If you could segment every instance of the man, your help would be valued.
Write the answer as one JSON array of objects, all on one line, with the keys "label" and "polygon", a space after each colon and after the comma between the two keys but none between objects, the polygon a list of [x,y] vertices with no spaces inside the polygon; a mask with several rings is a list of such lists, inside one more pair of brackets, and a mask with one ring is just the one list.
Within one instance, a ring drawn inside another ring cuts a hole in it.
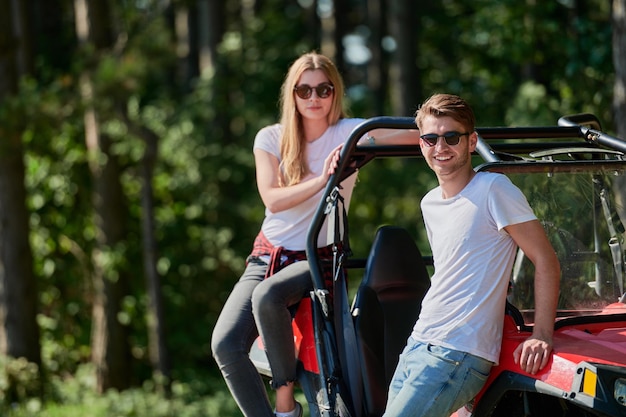
[{"label": "man", "polygon": [[514,358],[524,372],[535,374],[547,364],[550,356],[560,274],[559,261],[542,227],[520,190],[504,175],[492,173],[476,173],[471,164],[471,154],[476,149],[475,117],[471,107],[460,97],[447,94],[436,94],[428,99],[416,113],[416,123],[421,135],[420,145],[424,158],[437,177],[439,186],[427,193],[421,204],[425,224],[434,259],[434,272],[430,288],[423,301],[420,315],[400,359],[390,386],[385,417],[433,416],[446,417],[473,399],[483,386],[493,365],[497,363],[499,357],[507,289],[517,247],[521,248],[535,266],[535,291],[536,299],[535,322],[532,335],[515,349]]}]

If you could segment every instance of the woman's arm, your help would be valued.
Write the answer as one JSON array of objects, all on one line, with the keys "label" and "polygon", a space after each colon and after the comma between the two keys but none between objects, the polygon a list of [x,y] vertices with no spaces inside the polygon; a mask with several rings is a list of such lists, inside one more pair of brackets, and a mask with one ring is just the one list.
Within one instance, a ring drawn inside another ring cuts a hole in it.
[{"label": "woman's arm", "polygon": [[419,145],[419,131],[417,128],[413,129],[384,129],[374,129],[370,131],[366,137],[359,140],[358,145]]},{"label": "woman's arm", "polygon": [[265,151],[258,149],[254,150],[257,186],[262,200],[266,208],[275,213],[294,207],[312,197],[325,187],[330,176],[335,172],[343,145],[339,145],[326,157],[322,174],[316,177],[291,186],[283,187],[279,187],[279,161],[275,156]]}]

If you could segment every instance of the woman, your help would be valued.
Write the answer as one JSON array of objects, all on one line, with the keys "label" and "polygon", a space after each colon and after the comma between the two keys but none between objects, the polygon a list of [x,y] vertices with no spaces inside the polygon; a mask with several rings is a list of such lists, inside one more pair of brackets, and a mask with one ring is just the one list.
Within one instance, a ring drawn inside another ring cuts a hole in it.
[{"label": "woman", "polygon": [[[296,378],[296,361],[289,307],[297,303],[313,288],[307,262],[297,262],[305,259],[306,237],[309,226],[327,182],[336,169],[343,144],[351,132],[363,119],[347,118],[343,108],[344,85],[338,70],[329,58],[317,53],[307,53],[298,58],[290,67],[281,89],[281,122],[259,130],[255,139],[254,150],[258,191],[265,206],[265,218],[247,262],[246,270],[233,289],[221,312],[212,335],[212,351],[231,392],[245,416],[264,417],[289,417],[302,415],[302,407],[294,400],[294,382]],[[273,376],[271,387],[276,390],[275,412],[271,407],[263,382],[248,356],[249,349],[259,333],[264,342]],[[378,129],[371,132],[365,143],[418,143],[419,136],[416,130],[395,131]],[[355,174],[342,182],[341,194],[348,208],[356,177]],[[323,230],[317,244],[322,252],[330,250]]]}]

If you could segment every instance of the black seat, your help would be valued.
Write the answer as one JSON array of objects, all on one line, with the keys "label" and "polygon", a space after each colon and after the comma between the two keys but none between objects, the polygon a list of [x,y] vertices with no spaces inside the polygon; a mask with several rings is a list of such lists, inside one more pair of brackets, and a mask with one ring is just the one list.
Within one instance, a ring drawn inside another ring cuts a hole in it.
[{"label": "black seat", "polygon": [[365,416],[382,416],[386,403],[388,386],[398,361],[398,357],[404,347],[421,308],[421,302],[430,285],[430,279],[421,255],[413,239],[405,229],[391,226],[383,226],[378,231],[369,254],[363,280],[357,292],[353,305],[353,313],[363,379]]}]

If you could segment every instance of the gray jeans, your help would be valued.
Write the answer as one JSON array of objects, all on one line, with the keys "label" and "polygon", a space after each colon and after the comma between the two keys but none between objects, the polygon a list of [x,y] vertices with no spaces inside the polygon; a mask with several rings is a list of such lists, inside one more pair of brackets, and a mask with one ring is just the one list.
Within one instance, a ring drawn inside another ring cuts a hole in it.
[{"label": "gray jeans", "polygon": [[289,307],[298,303],[312,288],[308,262],[302,261],[289,265],[268,279],[264,279],[267,268],[266,264],[253,261],[249,263],[244,273],[234,287],[221,312],[213,331],[211,345],[213,355],[236,402],[246,417],[274,417],[274,413],[261,377],[250,360],[248,354],[254,340],[260,334],[265,345],[270,366],[273,374],[272,387],[276,388],[296,379],[296,366],[295,349]]}]

